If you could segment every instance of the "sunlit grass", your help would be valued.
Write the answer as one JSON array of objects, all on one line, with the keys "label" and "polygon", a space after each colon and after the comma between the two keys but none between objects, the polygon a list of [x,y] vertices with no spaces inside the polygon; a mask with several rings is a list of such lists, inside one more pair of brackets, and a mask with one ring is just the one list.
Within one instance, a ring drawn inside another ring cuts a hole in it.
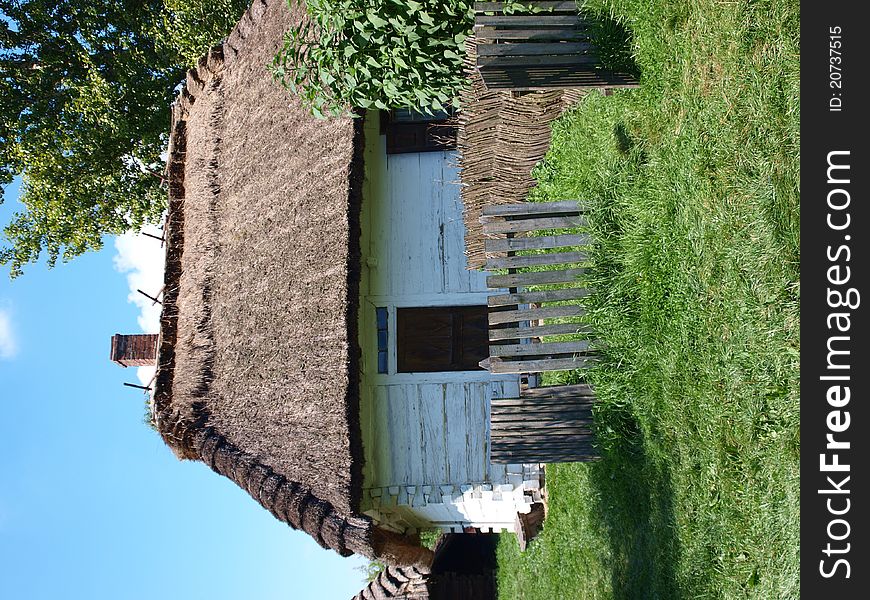
[{"label": "sunlit grass", "polygon": [[580,198],[588,210],[593,239],[589,283],[597,292],[587,299],[587,318],[602,341],[600,366],[588,374],[600,398],[595,421],[604,459],[592,464],[555,465],[547,470],[551,507],[542,535],[521,555],[511,536],[504,536],[499,547],[500,598],[797,598],[799,586],[799,217],[799,10],[798,2],[594,1],[594,7],[622,20],[634,35],[634,53],[642,74],[642,88],[605,97],[593,93],[555,125],[552,150],[537,174],[541,184],[532,197],[540,202]]}]

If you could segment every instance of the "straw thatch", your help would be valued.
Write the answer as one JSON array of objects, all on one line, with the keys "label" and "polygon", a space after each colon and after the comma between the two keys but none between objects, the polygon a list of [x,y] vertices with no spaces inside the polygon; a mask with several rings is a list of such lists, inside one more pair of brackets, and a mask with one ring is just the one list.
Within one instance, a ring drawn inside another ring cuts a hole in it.
[{"label": "straw thatch", "polygon": [[517,93],[506,90],[487,89],[476,67],[476,39],[472,36],[466,40],[465,70],[468,82],[460,97],[458,145],[464,209],[466,252],[469,269],[481,268],[485,265],[484,240],[479,219],[484,205],[524,202],[535,182],[531,174],[534,167],[545,155],[549,148],[552,122],[582,97],[585,91],[570,89]]},{"label": "straw thatch", "polygon": [[387,567],[351,600],[496,600],[496,586],[495,579],[497,534],[443,534],[434,550],[435,556],[431,569],[403,568]]},{"label": "straw thatch", "polygon": [[351,600],[430,600],[428,585],[429,572],[411,567],[406,568],[388,567],[382,571]]},{"label": "straw thatch", "polygon": [[224,44],[213,49],[188,75],[187,84],[174,106],[168,169],[170,188],[165,286],[158,368],[154,393],[155,421],[164,439],[181,458],[201,460],[245,489],[277,518],[312,535],[320,544],[344,554],[359,553],[397,564],[427,564],[431,554],[407,537],[381,530],[359,513],[362,478],[362,453],[359,424],[357,313],[359,270],[359,198],[362,176],[362,123],[347,118],[318,120],[273,80],[266,67],[279,48],[284,31],[304,16],[304,7],[288,8],[285,0],[256,0]]}]

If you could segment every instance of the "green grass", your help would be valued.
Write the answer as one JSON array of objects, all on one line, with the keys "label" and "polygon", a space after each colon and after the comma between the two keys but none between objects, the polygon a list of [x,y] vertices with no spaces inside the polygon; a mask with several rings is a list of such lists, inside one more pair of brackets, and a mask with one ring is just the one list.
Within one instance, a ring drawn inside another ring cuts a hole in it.
[{"label": "green grass", "polygon": [[642,88],[605,97],[593,93],[555,125],[551,152],[539,170],[535,201],[582,198],[588,209],[593,238],[589,318],[601,340],[602,365],[588,373],[599,397],[595,424],[604,459],[592,463],[548,466],[550,510],[542,535],[521,555],[512,536],[503,536],[499,546],[499,591],[502,599],[645,598],[799,598],[799,48],[798,2],[594,1],[591,6],[622,21],[633,34],[633,51],[642,75]]}]

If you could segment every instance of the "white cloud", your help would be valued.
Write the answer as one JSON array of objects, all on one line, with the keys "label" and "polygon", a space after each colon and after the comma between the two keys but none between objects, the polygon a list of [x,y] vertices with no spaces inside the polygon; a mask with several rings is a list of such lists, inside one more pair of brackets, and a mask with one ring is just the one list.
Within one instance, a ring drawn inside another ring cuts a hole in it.
[{"label": "white cloud", "polygon": [[12,359],[17,353],[17,342],[13,331],[11,318],[10,314],[7,310],[0,308],[0,359]]},{"label": "white cloud", "polygon": [[[163,284],[164,264],[164,250],[159,241],[145,235],[126,233],[116,238],[115,245],[117,252],[114,258],[114,266],[120,273],[126,273],[129,290],[128,301],[136,306],[139,312],[138,323],[144,333],[159,333],[159,321],[161,306],[136,291],[140,289],[151,296],[158,297]],[[142,385],[146,385],[153,379],[154,367],[139,367],[137,375]],[[146,227],[143,231],[159,237],[163,232],[155,227]]]}]

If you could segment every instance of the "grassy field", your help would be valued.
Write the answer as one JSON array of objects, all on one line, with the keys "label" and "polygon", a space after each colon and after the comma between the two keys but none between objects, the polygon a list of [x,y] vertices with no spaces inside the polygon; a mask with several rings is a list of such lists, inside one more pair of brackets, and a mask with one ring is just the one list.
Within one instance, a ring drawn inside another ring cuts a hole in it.
[{"label": "grassy field", "polygon": [[593,93],[554,127],[552,151],[539,171],[535,200],[584,199],[594,239],[589,317],[601,339],[602,365],[588,375],[599,395],[595,424],[604,459],[596,463],[548,466],[550,512],[541,536],[521,555],[512,536],[504,536],[499,545],[499,590],[502,599],[645,598],[797,598],[799,594],[799,146],[799,6],[797,2],[595,0],[591,5],[623,22],[633,33],[632,48],[642,75],[642,88],[605,97]]}]

